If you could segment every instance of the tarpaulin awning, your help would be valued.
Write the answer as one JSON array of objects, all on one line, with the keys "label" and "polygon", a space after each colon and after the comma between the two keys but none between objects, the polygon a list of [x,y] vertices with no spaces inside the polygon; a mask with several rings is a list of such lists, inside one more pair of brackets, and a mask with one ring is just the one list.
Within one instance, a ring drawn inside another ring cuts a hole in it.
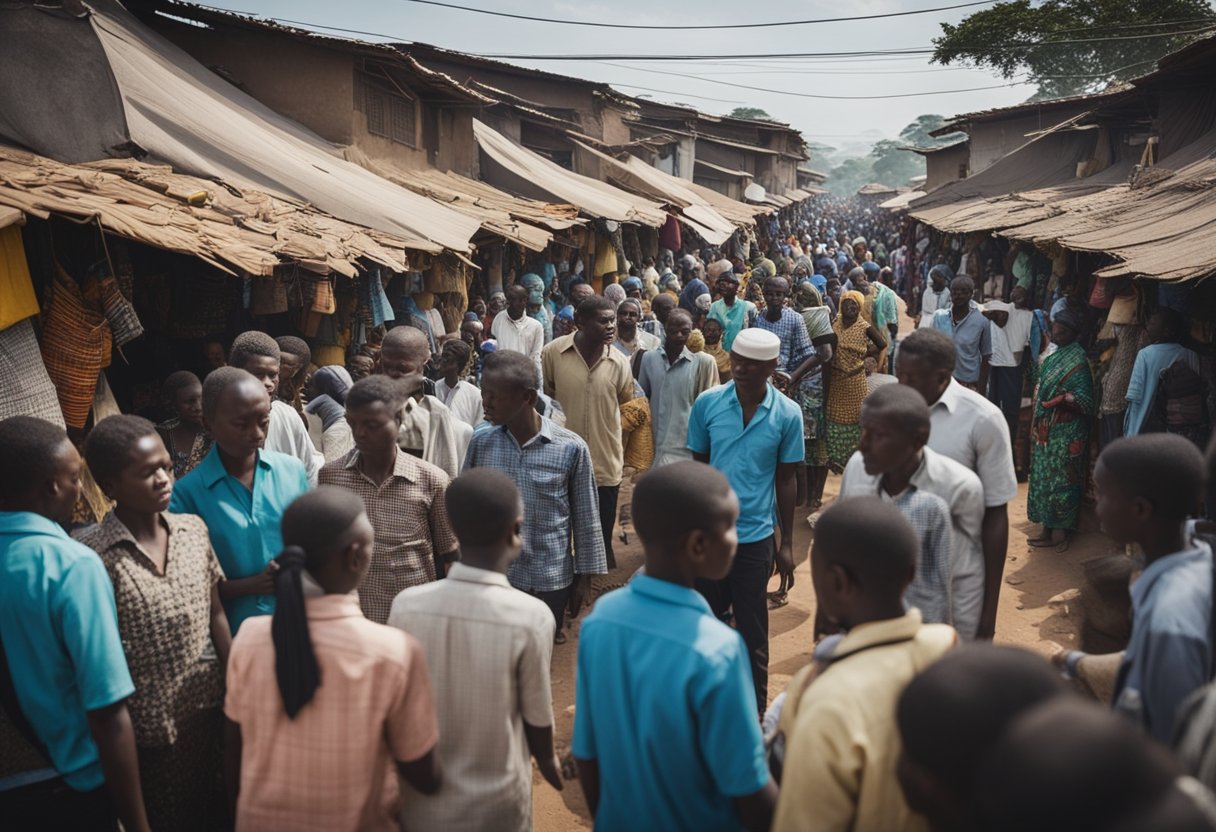
[{"label": "tarpaulin awning", "polygon": [[206,180],[175,173],[170,168],[117,158],[80,165],[68,165],[14,148],[0,146],[0,215],[25,213],[43,219],[53,215],[97,221],[107,232],[162,249],[197,257],[226,272],[268,276],[280,262],[293,261],[317,273],[336,272],[353,278],[361,258],[400,273],[408,270],[403,240],[330,217],[305,204],[293,202],[249,189],[237,194]]},{"label": "tarpaulin awning", "polygon": [[880,203],[878,207],[893,211],[902,211],[907,209],[910,202],[925,196],[926,192],[918,190],[912,190],[894,197],[884,202]]},{"label": "tarpaulin awning", "polygon": [[701,159],[696,159],[693,165],[703,167],[711,171],[725,175],[732,178],[753,178],[753,174],[743,170],[734,170],[726,167],[711,163]]},{"label": "tarpaulin awning", "polygon": [[509,191],[538,199],[554,199],[572,204],[589,216],[620,222],[629,222],[654,227],[663,226],[668,215],[661,205],[605,183],[562,168],[552,161],[514,143],[479,120],[473,119],[474,135],[483,153],[482,177],[491,184]]},{"label": "tarpaulin awning", "polygon": [[735,200],[711,188],[690,181],[686,186],[704,198],[717,212],[743,228],[754,228],[756,215],[769,215],[773,209]]},{"label": "tarpaulin awning", "polygon": [[690,183],[654,168],[632,154],[620,160],[580,142],[576,142],[577,146],[597,159],[602,165],[608,180],[621,188],[662,202],[678,210],[683,220],[711,245],[722,245],[736,230],[736,225],[713,209],[703,197],[686,186]]},{"label": "tarpaulin awning", "polygon": [[552,232],[585,223],[578,216],[578,209],[569,204],[536,201],[508,194],[489,185],[451,172],[442,172],[433,168],[421,170],[405,170],[382,161],[369,159],[355,147],[347,148],[347,157],[390,181],[477,219],[484,231],[504,238],[533,251],[543,251],[552,239]]},{"label": "tarpaulin awning", "polygon": [[15,208],[5,207],[0,206],[0,229],[17,224],[24,224],[25,220],[25,216],[23,212]]},{"label": "tarpaulin awning", "polygon": [[6,82],[0,107],[0,135],[50,157],[76,164],[110,156],[137,156],[142,151],[182,172],[313,204],[335,217],[394,235],[423,250],[466,252],[479,224],[475,219],[400,187],[340,158],[336,146],[266,107],[139,22],[114,0],[97,0],[84,18],[22,4],[0,8],[0,75]]}]

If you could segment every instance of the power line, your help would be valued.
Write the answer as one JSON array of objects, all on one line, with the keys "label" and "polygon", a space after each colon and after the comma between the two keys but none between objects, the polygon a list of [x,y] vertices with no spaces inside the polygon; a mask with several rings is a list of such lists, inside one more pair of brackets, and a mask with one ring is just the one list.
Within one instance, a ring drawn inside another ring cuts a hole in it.
[{"label": "power line", "polygon": [[[1020,50],[1051,46],[1073,45],[1177,36],[1213,31],[1211,26],[1197,29],[1153,34],[1116,36],[1099,38],[1065,39],[992,46],[993,50]],[[492,53],[480,53],[480,57],[503,60],[584,61],[623,60],[639,60],[636,55],[539,55]],[[701,61],[709,59],[812,58],[820,57],[820,53],[761,53],[736,55],[663,55],[648,57],[646,61]],[[872,56],[932,54],[937,50],[911,47],[869,51],[838,52],[825,57],[865,57]]]},{"label": "power line", "polygon": [[983,0],[939,7],[859,16],[733,24],[671,25],[608,23],[540,17],[465,6],[433,0],[401,0],[407,2],[461,11],[534,22],[602,28],[621,29],[674,31],[703,30],[749,29],[860,21],[908,16],[993,4],[998,0]]}]

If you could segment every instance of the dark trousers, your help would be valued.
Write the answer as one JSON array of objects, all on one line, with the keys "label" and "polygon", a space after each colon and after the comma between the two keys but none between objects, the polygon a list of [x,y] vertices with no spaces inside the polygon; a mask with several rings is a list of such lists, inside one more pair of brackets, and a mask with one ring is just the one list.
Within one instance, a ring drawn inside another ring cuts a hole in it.
[{"label": "dark trousers", "polygon": [[114,832],[118,828],[116,814],[108,791],[104,785],[88,792],[80,792],[67,785],[61,777],[0,792],[0,827],[18,832]]},{"label": "dark trousers", "polygon": [[613,546],[613,534],[616,521],[617,509],[620,486],[597,486],[600,519],[608,569],[614,569],[616,564]]},{"label": "dark trousers", "polygon": [[551,591],[538,591],[526,590],[528,594],[541,600],[549,607],[554,616],[556,624],[556,632],[561,632],[564,624],[564,618],[569,602],[572,588],[572,584],[564,588]]},{"label": "dark trousers", "polygon": [[771,536],[763,540],[739,545],[734,562],[727,577],[717,581],[697,580],[697,588],[706,599],[715,615],[722,619],[732,607],[735,624],[748,650],[759,714],[766,711],[769,649],[769,629],[767,588],[775,553],[775,539]]},{"label": "dark trousers", "polygon": [[987,396],[1003,413],[1009,427],[1011,439],[1016,433],[1022,398],[1023,369],[1020,365],[1016,367],[990,367]]}]

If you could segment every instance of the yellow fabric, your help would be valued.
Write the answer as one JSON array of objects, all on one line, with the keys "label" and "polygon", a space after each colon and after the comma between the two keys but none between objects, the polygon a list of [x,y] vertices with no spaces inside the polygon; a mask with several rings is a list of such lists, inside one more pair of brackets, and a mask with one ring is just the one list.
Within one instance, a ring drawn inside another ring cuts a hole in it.
[{"label": "yellow fabric", "polygon": [[38,302],[29,272],[20,231],[17,226],[9,226],[0,230],[0,330],[6,329],[19,321],[39,313]]},{"label": "yellow fabric", "polygon": [[732,379],[732,375],[730,355],[723,349],[720,341],[712,346],[707,344],[704,351],[715,359],[718,368],[720,383],[724,383]]},{"label": "yellow fabric", "polygon": [[313,363],[320,367],[335,365],[338,366],[344,366],[345,362],[345,348],[339,345],[315,345],[312,347]]},{"label": "yellow fabric", "polygon": [[[844,328],[842,317],[838,316],[834,327],[838,341],[832,360],[828,366],[831,381],[828,389],[827,406],[828,419],[839,424],[854,425],[859,423],[861,406],[868,391],[864,371],[864,360],[870,345],[868,334],[869,325],[860,315],[851,326]],[[846,296],[856,294],[850,291]]]},{"label": "yellow fabric", "polygon": [[927,820],[908,809],[894,771],[901,746],[895,717],[897,699],[909,681],[955,646],[958,637],[949,625],[923,624],[917,609],[899,618],[856,626],[839,642],[832,656],[840,658],[829,666],[812,666],[796,676],[780,720],[786,735],[785,765],[773,831],[897,830],[915,832],[928,829]]},{"label": "yellow fabric", "polygon": [[621,405],[622,440],[624,445],[624,465],[639,472],[647,470],[652,466],[655,454],[651,424],[651,415],[648,400],[642,396]]}]

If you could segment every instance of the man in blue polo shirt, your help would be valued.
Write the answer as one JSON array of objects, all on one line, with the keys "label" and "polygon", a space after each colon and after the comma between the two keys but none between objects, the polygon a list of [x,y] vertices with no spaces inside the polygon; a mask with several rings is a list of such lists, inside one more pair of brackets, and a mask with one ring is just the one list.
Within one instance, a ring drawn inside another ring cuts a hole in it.
[{"label": "man in blue polo shirt", "polygon": [[645,551],[645,571],[624,588],[603,596],[580,628],[573,752],[596,829],[727,830],[769,830],[777,793],[766,764],[744,644],[738,634],[714,618],[706,601],[693,587],[698,579],[721,579],[729,573],[735,550],[739,504],[724,475],[700,463],[685,460],[645,473],[637,483],[632,501],[633,521]]},{"label": "man in blue polo shirt", "polygon": [[226,577],[218,587],[234,635],[245,618],[272,613],[274,609],[273,578],[282,544],[280,522],[284,509],[310,487],[303,463],[289,455],[263,450],[272,405],[265,387],[249,372],[228,366],[211,372],[203,385],[203,421],[215,441],[211,451],[197,467],[179,481],[173,491],[169,511],[199,515],[207,525],[212,544]]},{"label": "man in blue polo shirt", "polygon": [[[773,572],[774,555],[785,589],[794,586],[792,540],[797,468],[805,461],[801,407],[768,383],[780,357],[781,340],[774,334],[758,327],[741,330],[731,347],[732,381],[703,393],[694,404],[689,420],[688,446],[696,460],[708,463],[725,474],[740,501],[739,552],[728,575],[718,580],[700,580],[696,585],[720,619],[732,608],[735,624],[748,648],[759,713],[763,714],[767,704],[768,628],[767,584]],[[781,542],[775,547],[775,521],[781,521]]]},{"label": "man in blue polo shirt", "polygon": [[114,830],[118,818],[127,830],[148,830],[140,785],[134,731],[125,702],[135,690],[123,654],[112,587],[100,558],[91,549],[71,539],[59,524],[70,519],[80,491],[81,458],[62,428],[34,417],[18,416],[0,422],[0,635],[4,667],[0,672],[0,821],[6,829]]}]

